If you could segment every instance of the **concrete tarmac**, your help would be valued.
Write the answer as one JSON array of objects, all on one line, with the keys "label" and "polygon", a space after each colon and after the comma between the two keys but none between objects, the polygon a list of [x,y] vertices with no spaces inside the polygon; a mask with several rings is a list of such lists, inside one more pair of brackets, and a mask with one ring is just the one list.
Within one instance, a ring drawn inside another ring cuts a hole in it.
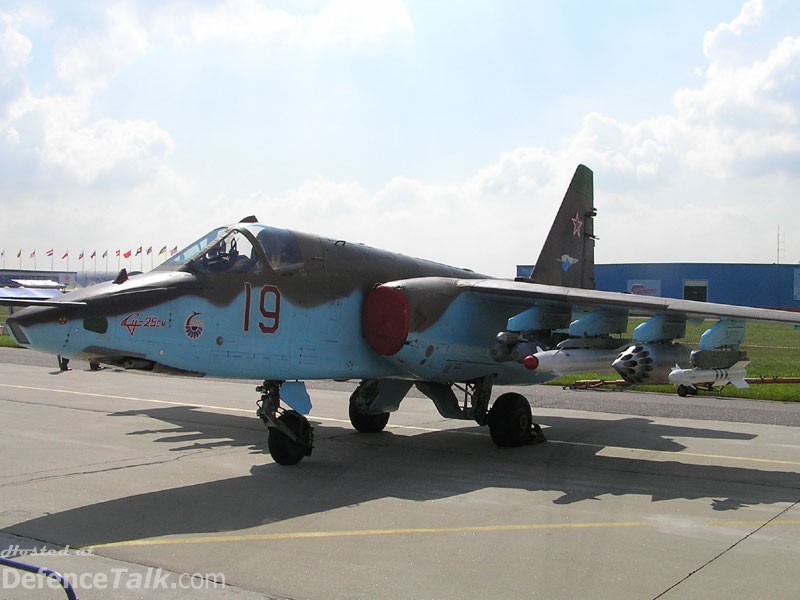
[{"label": "concrete tarmac", "polygon": [[[514,449],[495,448],[486,429],[469,422],[443,420],[427,399],[408,397],[381,434],[358,434],[347,418],[348,392],[338,389],[311,389],[316,437],[314,454],[295,467],[280,467],[269,459],[266,430],[254,414],[257,394],[252,383],[157,376],[111,369],[91,373],[85,363],[74,362],[74,371],[59,373],[53,365],[0,363],[0,453],[0,555],[64,572],[77,584],[78,598],[289,598],[293,599],[412,598],[788,598],[800,590],[800,428],[746,420],[748,403],[737,404],[735,420],[682,417],[678,397],[651,401],[632,393],[575,392],[528,387],[528,396],[543,398],[548,407],[533,406],[536,419],[545,429],[549,443]],[[43,578],[4,568],[2,598],[60,598]],[[623,406],[670,406],[667,417],[590,410],[593,397],[604,408],[617,396]],[[800,405],[780,405],[781,422],[799,423]],[[713,408],[714,399],[698,401]]]}]

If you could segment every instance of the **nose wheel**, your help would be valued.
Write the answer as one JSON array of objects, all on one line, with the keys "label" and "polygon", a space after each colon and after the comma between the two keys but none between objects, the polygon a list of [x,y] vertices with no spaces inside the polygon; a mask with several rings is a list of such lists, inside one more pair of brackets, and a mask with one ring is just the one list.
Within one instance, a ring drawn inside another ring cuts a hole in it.
[{"label": "nose wheel", "polygon": [[268,446],[271,456],[276,463],[287,466],[297,464],[306,456],[310,456],[313,448],[313,428],[306,417],[293,410],[287,410],[280,407],[280,387],[283,382],[266,381],[255,389],[262,394],[258,404],[257,414],[269,429]]},{"label": "nose wheel", "polygon": [[298,463],[306,456],[310,456],[313,448],[313,430],[307,418],[292,410],[288,410],[278,417],[276,426],[269,427],[268,447],[273,460],[280,465],[294,465]]}]

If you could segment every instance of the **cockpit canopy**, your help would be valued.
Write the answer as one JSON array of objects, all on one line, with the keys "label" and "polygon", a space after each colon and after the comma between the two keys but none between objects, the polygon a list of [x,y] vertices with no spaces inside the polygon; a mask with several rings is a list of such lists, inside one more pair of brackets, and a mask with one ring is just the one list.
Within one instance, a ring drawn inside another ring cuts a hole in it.
[{"label": "cockpit canopy", "polygon": [[162,266],[169,269],[187,269],[200,273],[215,273],[246,274],[269,270],[277,272],[297,268],[303,265],[303,258],[296,240],[289,231],[256,223],[250,224],[241,223],[229,228],[217,228],[194,242],[168,259]]}]

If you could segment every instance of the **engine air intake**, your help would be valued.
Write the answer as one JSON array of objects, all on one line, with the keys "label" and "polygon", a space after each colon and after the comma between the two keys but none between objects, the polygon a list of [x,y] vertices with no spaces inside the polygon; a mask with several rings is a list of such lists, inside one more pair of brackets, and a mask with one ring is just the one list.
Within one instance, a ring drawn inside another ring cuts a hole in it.
[{"label": "engine air intake", "polygon": [[409,316],[410,312],[408,299],[402,291],[393,287],[377,286],[365,298],[362,316],[362,335],[373,350],[382,355],[387,356],[393,355],[400,351],[406,342],[409,330]]}]

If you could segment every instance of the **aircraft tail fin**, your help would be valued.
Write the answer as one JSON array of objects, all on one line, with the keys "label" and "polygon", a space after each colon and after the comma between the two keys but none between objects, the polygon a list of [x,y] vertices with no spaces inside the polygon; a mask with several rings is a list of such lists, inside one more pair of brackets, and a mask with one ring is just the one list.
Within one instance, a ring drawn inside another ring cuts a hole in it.
[{"label": "aircraft tail fin", "polygon": [[578,165],[537,261],[531,276],[531,281],[537,283],[587,289],[595,289],[594,251],[593,219],[596,214],[593,203],[593,172],[584,165]]}]

